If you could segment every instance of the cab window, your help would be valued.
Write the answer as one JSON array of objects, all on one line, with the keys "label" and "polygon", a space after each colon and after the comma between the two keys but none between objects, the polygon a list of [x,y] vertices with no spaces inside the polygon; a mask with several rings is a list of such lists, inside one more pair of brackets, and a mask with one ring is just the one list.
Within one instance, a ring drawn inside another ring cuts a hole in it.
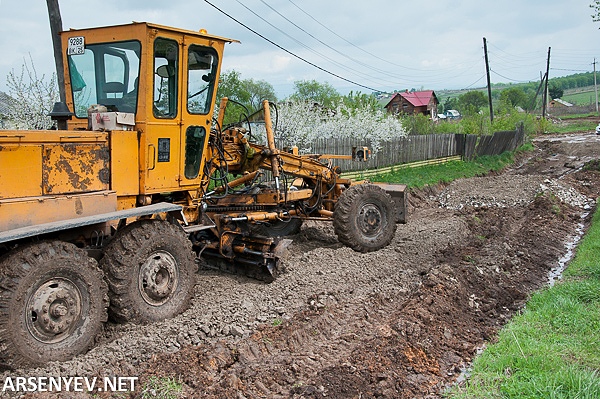
[{"label": "cab window", "polygon": [[188,49],[188,62],[187,109],[190,114],[208,114],[210,111],[218,65],[217,53],[212,48],[195,45],[190,45]]},{"label": "cab window", "polygon": [[202,161],[203,150],[206,138],[206,129],[202,126],[189,126],[186,130],[185,161],[185,169],[184,174],[187,179],[193,179],[197,178],[200,170],[201,161]]},{"label": "cab window", "polygon": [[137,83],[139,77],[141,44],[137,41],[127,41],[125,42],[86,45],[84,54],[70,55],[68,59],[69,74],[74,104],[74,110],[77,117],[86,119],[88,108],[95,103],[106,106],[108,110],[135,113],[138,99]]},{"label": "cab window", "polygon": [[177,114],[178,70],[178,62],[179,54],[178,43],[173,40],[161,38],[156,38],[154,45],[154,85],[153,108],[153,113],[156,118],[175,118]]}]

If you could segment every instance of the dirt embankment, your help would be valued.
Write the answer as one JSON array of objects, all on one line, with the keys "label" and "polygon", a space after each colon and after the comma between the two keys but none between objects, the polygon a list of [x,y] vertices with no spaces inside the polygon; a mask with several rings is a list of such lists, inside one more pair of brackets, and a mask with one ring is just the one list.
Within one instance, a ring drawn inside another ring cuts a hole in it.
[{"label": "dirt embankment", "polygon": [[[549,138],[536,142],[536,151],[519,161],[516,167],[498,175],[460,180],[449,185],[413,193],[408,225],[400,225],[391,245],[375,253],[359,254],[337,243],[330,225],[307,223],[291,246],[286,272],[274,283],[266,284],[245,278],[200,270],[192,307],[178,318],[148,326],[110,325],[94,350],[73,360],[36,370],[18,370],[18,375],[138,376],[140,388],[152,376],[173,377],[183,384],[182,398],[434,398],[455,380],[480,347],[493,340],[499,328],[524,304],[530,293],[548,283],[548,275],[566,252],[565,246],[587,222],[600,192],[600,141],[592,134],[568,138]],[[47,394],[28,394],[30,398],[53,397]],[[111,393],[101,392],[97,397],[111,397]]]}]

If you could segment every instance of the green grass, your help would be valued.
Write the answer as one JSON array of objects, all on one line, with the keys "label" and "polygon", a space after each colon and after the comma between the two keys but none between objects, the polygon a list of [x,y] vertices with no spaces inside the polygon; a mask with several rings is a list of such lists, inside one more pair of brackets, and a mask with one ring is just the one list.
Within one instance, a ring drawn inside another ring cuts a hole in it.
[{"label": "green grass", "polygon": [[[577,132],[588,131],[593,132],[598,124],[597,120],[581,120],[583,121],[570,122],[567,124],[550,124],[548,127],[547,133],[556,133],[556,134]],[[560,117],[564,119],[566,118]]]},{"label": "green grass", "polygon": [[595,98],[595,93],[593,88],[589,91],[582,92],[576,93],[563,95],[562,100],[566,101],[575,105],[583,106],[587,105],[594,104]]},{"label": "green grass", "polygon": [[[497,156],[482,156],[470,161],[454,161],[439,165],[426,166],[415,168],[400,168],[389,173],[379,174],[369,179],[376,182],[400,183],[405,184],[410,188],[421,188],[428,185],[433,185],[443,182],[447,183],[460,178],[465,178],[484,175],[492,171],[498,171],[513,163],[514,159],[514,153],[507,152]],[[517,151],[528,151],[533,149],[532,144],[526,144]]]},{"label": "green grass", "polygon": [[591,227],[578,247],[576,255],[564,274],[564,279],[552,287],[534,293],[523,312],[515,317],[500,332],[497,343],[490,346],[474,361],[472,374],[465,387],[455,387],[447,396],[454,399],[489,398],[600,398],[600,262],[600,211],[596,211]]},{"label": "green grass", "polygon": [[583,118],[593,117],[597,117],[597,115],[596,114],[592,112],[593,113],[578,114],[562,115],[561,114],[560,119],[565,120]]},{"label": "green grass", "polygon": [[141,393],[140,398],[145,399],[178,399],[182,397],[182,384],[173,378],[160,378],[152,376],[145,385],[143,390]]}]

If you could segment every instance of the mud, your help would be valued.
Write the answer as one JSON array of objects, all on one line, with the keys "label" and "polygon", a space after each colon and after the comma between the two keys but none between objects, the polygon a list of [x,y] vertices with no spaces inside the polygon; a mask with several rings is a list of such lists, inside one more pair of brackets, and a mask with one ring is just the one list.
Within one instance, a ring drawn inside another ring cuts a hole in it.
[{"label": "mud", "polygon": [[[191,308],[174,319],[145,326],[108,324],[95,349],[71,361],[52,364],[42,369],[5,371],[2,376],[136,376],[138,389],[132,394],[95,392],[95,398],[158,397],[155,387],[143,390],[154,377],[171,377],[182,384],[181,398],[437,398],[454,382],[480,349],[494,340],[499,329],[523,306],[531,292],[548,284],[548,273],[557,266],[581,225],[585,229],[600,192],[600,141],[594,134],[579,134],[566,137],[546,137],[535,141],[536,150],[520,158],[514,167],[500,174],[463,180],[412,193],[408,224],[399,226],[391,245],[375,253],[361,254],[339,245],[329,224],[306,223],[290,248],[284,275],[271,284],[201,269],[197,276],[196,294]],[[29,393],[28,398],[64,397],[59,394]],[[85,392],[70,397],[93,397]]]}]

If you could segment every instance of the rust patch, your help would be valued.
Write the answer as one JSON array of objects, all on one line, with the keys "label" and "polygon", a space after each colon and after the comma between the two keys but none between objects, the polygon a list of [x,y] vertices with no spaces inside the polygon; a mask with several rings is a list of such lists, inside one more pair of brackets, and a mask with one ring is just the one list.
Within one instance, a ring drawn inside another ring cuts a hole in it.
[{"label": "rust patch", "polygon": [[83,205],[81,200],[78,196],[75,201],[75,211],[77,215],[82,215],[83,213]]}]

